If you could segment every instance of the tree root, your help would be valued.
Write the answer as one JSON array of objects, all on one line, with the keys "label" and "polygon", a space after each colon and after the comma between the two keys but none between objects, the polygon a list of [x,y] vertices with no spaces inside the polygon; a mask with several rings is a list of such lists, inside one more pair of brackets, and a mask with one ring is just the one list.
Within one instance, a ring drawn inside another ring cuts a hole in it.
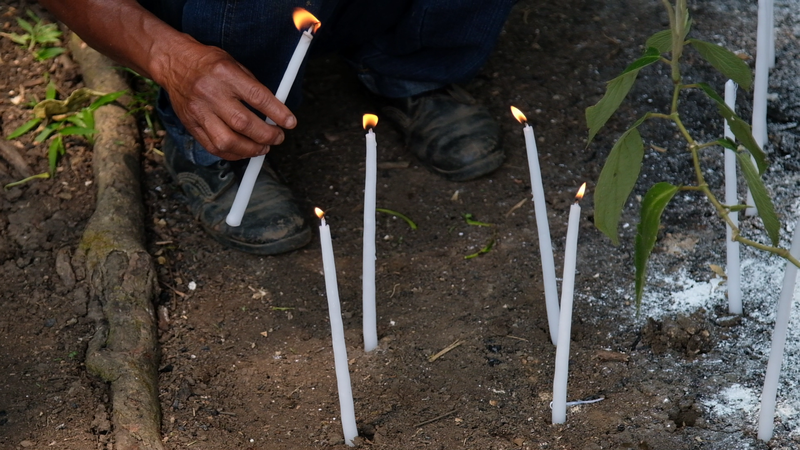
[{"label": "tree root", "polygon": [[[140,173],[141,150],[135,119],[118,105],[106,105],[95,111],[95,127],[98,131],[93,154],[94,176],[98,192],[96,209],[85,230],[76,257],[85,263],[93,301],[101,306],[104,316],[87,348],[86,363],[88,370],[110,384],[112,402],[115,450],[163,450],[160,427],[161,417],[157,388],[159,355],[155,314],[152,301],[157,293],[157,280],[153,260],[144,247],[144,209],[141,198]],[[114,63],[87,46],[74,34],[70,43],[74,59],[80,64],[86,86],[107,93],[129,88],[113,68]]]}]

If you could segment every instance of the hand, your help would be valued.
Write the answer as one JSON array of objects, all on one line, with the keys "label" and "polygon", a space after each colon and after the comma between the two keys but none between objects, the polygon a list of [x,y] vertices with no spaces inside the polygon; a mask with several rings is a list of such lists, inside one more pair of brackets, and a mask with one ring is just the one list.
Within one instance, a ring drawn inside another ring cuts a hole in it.
[{"label": "hand", "polygon": [[266,154],[271,145],[277,145],[284,141],[284,133],[280,127],[268,124],[245,106],[244,102],[262,113],[284,128],[291,129],[296,125],[296,119],[287,107],[277,100],[272,93],[253,76],[251,72],[236,61],[226,52],[216,47],[203,45],[190,38],[180,45],[173,47],[160,71],[159,82],[168,92],[173,108],[185,127],[207,151],[224,159],[234,160]]}]

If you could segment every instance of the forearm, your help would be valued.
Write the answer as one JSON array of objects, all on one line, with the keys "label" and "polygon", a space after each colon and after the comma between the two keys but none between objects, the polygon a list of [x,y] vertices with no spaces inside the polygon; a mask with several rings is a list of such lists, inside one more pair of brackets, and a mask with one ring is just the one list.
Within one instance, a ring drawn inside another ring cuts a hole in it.
[{"label": "forearm", "polygon": [[134,0],[117,0],[113,1],[91,0],[40,0],[41,4],[91,46],[114,60],[163,85],[165,68],[169,63],[171,53],[182,46],[198,44],[193,38],[176,30],[155,16]]}]

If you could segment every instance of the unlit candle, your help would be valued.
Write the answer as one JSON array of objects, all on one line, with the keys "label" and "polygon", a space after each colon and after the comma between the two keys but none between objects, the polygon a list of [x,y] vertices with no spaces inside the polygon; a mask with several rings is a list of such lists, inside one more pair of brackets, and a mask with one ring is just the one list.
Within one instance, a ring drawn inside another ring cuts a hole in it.
[{"label": "unlit candle", "polygon": [[[759,417],[758,438],[764,441],[770,440],[773,434],[776,400],[779,377],[784,354],[784,350],[794,293],[798,268],[792,263],[787,261],[784,276],[782,288],[776,312],[775,322],[769,359],[762,393]],[[790,250],[790,254],[796,258],[800,257],[800,220],[796,223]]]},{"label": "unlit candle", "polygon": [[523,130],[525,139],[531,184],[538,234],[546,308],[551,341],[555,346],[558,336],[559,313],[558,294],[556,280],[554,260],[541,173],[536,142],[533,128],[528,124],[525,116],[520,110],[512,106],[511,109],[512,113],[519,122],[524,124]]},{"label": "unlit candle", "polygon": [[375,245],[376,225],[376,194],[377,172],[377,149],[376,136],[372,129],[377,125],[378,119],[376,115],[366,114],[363,118],[364,128],[369,130],[366,136],[366,168],[364,206],[362,295],[364,349],[368,352],[376,348],[378,344],[377,325],[375,274],[376,249]]},{"label": "unlit candle", "polygon": [[345,443],[349,446],[354,446],[354,439],[358,436],[354,410],[354,404],[348,364],[347,354],[338,288],[334,256],[329,225],[326,224],[323,211],[316,207],[317,214],[320,218],[321,222],[319,229],[325,282],[333,349],[342,425]]},{"label": "unlit candle", "polygon": [[585,182],[579,190],[575,202],[570,208],[562,281],[561,299],[555,367],[553,386],[552,423],[559,424],[566,422],[567,389],[570,341],[576,261],[581,208],[579,202],[584,193],[586,186]]},{"label": "unlit candle", "polygon": [[[314,16],[301,8],[295,8],[294,19],[298,30],[304,30],[286,69],[277,90],[274,95],[279,102],[285,103],[312,40],[314,32],[321,26]],[[259,173],[265,159],[264,154],[250,159],[229,212],[226,218],[226,222],[229,226],[236,227],[240,226]],[[275,125],[274,121],[267,117],[266,122],[271,125]]]},{"label": "unlit candle", "polygon": [[[768,0],[759,0],[758,7],[757,42],[753,96],[752,118],[751,122],[753,139],[763,151],[767,140],[767,100],[769,77],[769,41],[772,36],[770,25]],[[748,208],[744,211],[746,215],[752,216],[758,212],[754,205],[752,194],[748,188],[747,201]]]},{"label": "unlit candle", "polygon": [[[739,243],[732,240],[732,227],[726,224],[727,276],[727,289],[729,308],[729,312],[733,314],[742,314],[743,310],[740,277],[740,254]],[[724,156],[725,190],[725,203],[730,206],[738,205],[736,158],[734,151],[723,148]],[[737,85],[730,79],[725,86],[725,103],[735,112],[736,89]],[[732,132],[727,121],[724,123],[724,136],[735,141],[735,137]],[[738,212],[729,210],[728,214],[732,223],[738,227]]]}]

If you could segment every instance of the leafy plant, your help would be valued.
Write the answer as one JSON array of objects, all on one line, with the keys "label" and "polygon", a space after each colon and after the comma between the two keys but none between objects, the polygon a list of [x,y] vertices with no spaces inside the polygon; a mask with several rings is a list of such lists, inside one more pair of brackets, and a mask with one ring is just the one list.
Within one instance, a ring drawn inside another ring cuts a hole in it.
[{"label": "leafy plant", "polygon": [[19,45],[24,46],[33,53],[36,58],[41,61],[52,58],[64,53],[65,49],[59,46],[62,33],[58,28],[57,24],[53,23],[46,23],[32,11],[28,9],[27,14],[32,21],[32,23],[20,17],[16,18],[18,25],[26,32],[22,34],[12,33],[0,33],[0,35],[8,38]]},{"label": "leafy plant", "polygon": [[[644,151],[644,146],[638,127],[648,120],[667,120],[674,123],[687,145],[687,151],[691,154],[696,181],[694,185],[676,186],[666,182],[660,182],[651,187],[643,199],[635,244],[635,287],[637,309],[640,305],[645,283],[647,262],[655,244],[663,211],[678,191],[696,191],[702,193],[712,205],[720,218],[731,227],[733,239],[743,244],[779,255],[800,268],[800,262],[785,249],[778,247],[780,223],[761,177],[768,166],[766,156],[753,137],[749,125],[734,113],[712,87],[704,83],[684,84],[681,73],[681,58],[685,49],[690,46],[705,60],[724,75],[749,91],[753,81],[750,68],[732,52],[715,44],[687,37],[692,25],[685,0],[676,0],[674,6],[667,0],[662,0],[669,16],[670,28],[656,33],[647,40],[645,53],[625,69],[620,75],[609,82],[603,98],[595,105],[586,109],[589,144],[622,103],[642,69],[656,63],[669,64],[673,91],[669,113],[648,112],[623,133],[613,146],[602,170],[595,189],[595,225],[617,245],[619,241],[617,232],[622,210],[639,177]],[[742,236],[739,229],[730,219],[729,213],[743,209],[745,205],[725,205],[718,200],[706,183],[700,161],[701,151],[720,146],[736,153],[738,164],[751,192],[771,245],[766,245]],[[739,144],[727,138],[706,142],[697,141],[683,123],[678,107],[681,95],[686,90],[699,90],[716,106],[720,114],[728,123]]]},{"label": "leafy plant", "polygon": [[5,186],[7,188],[18,185],[35,178],[48,178],[54,175],[59,160],[66,152],[64,138],[70,136],[82,136],[92,143],[95,132],[94,112],[100,107],[114,101],[127,92],[121,91],[106,94],[85,88],[74,90],[66,100],[56,100],[57,91],[54,84],[50,82],[47,87],[45,100],[35,105],[33,109],[34,117],[13,131],[6,139],[15,139],[30,132],[37,132],[34,143],[42,143],[50,139],[47,155],[49,166],[48,172],[36,175]]},{"label": "leafy plant", "polygon": [[157,120],[157,116],[154,113],[159,87],[154,81],[141,75],[132,69],[125,67],[118,67],[122,70],[129,73],[132,77],[131,84],[133,88],[130,96],[131,100],[127,105],[129,114],[132,114],[143,119],[151,137],[155,137]]}]

